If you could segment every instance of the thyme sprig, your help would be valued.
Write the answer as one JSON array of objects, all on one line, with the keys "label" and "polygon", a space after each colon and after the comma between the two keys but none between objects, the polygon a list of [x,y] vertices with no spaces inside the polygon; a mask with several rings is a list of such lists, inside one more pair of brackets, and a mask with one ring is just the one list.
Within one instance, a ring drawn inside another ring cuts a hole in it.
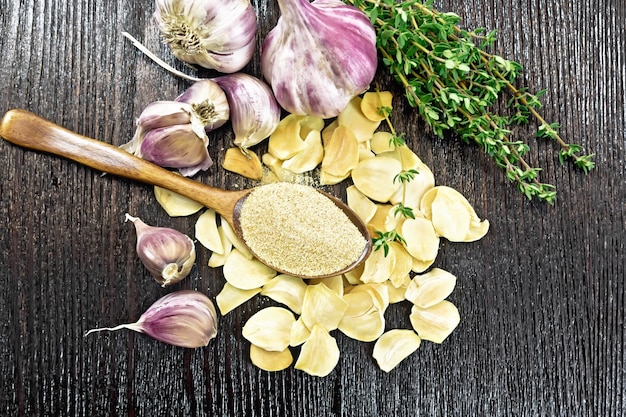
[{"label": "thyme sprig", "polygon": [[[415,169],[404,169],[403,153],[399,151],[398,155],[403,168],[394,178],[393,182],[402,184],[402,197],[400,202],[395,205],[394,212],[394,216],[401,216],[405,218],[415,219],[413,208],[405,205],[406,197],[406,187],[409,182],[415,179],[416,175],[419,175],[419,171]],[[389,244],[394,241],[402,244],[406,244],[405,240],[397,230],[392,230],[383,232],[379,231],[375,231],[376,235],[372,238],[373,248],[375,250],[383,249],[385,257],[389,254]],[[390,120],[390,115],[393,108],[380,105],[378,109],[378,113],[383,116],[391,134],[389,141],[389,146],[395,149],[403,146],[407,146],[403,133],[398,133]]]},{"label": "thyme sprig", "polygon": [[[524,141],[511,139],[512,128],[516,125],[524,125],[534,120],[538,122],[537,136],[554,140],[560,148],[558,156],[561,163],[569,158],[586,173],[594,168],[593,155],[582,155],[582,146],[565,142],[558,133],[559,124],[546,122],[537,109],[541,108],[540,97],[546,90],[533,94],[525,88],[517,88],[514,84],[523,67],[518,63],[486,51],[496,40],[495,31],[488,32],[483,28],[467,31],[459,27],[460,17],[453,13],[439,12],[432,7],[432,0],[422,2],[415,0],[397,2],[393,0],[344,0],[364,11],[369,17],[377,32],[377,46],[384,64],[403,87],[409,105],[418,109],[420,115],[440,138],[446,131],[454,131],[464,142],[477,144],[504,170],[508,180],[515,183],[520,191],[530,199],[535,197],[553,204],[556,197],[555,186],[538,181],[541,168],[533,167],[524,159],[530,148]],[[511,96],[506,104],[507,114],[496,113],[492,108],[505,93]]]}]

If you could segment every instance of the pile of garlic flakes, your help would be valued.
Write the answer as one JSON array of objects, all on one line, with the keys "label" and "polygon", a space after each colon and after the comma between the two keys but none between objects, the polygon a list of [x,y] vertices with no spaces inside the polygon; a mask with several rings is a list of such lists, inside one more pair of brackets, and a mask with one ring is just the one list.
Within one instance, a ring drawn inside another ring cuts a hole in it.
[{"label": "pile of garlic flakes", "polygon": [[[274,181],[288,181],[318,169],[320,184],[329,185],[351,178],[353,184],[347,188],[347,203],[366,223],[371,233],[397,231],[405,242],[390,241],[386,257],[383,250],[374,250],[362,266],[345,275],[316,280],[307,280],[277,273],[253,257],[226,222],[221,220],[212,209],[205,210],[197,220],[196,239],[212,252],[208,266],[222,267],[226,282],[215,301],[223,316],[259,293],[282,305],[265,308],[250,317],[243,328],[243,335],[250,343],[250,357],[253,364],[267,371],[283,370],[293,364],[292,348],[301,347],[294,368],[316,376],[327,376],[338,363],[340,353],[333,332],[338,330],[351,338],[365,342],[375,342],[373,356],[382,370],[388,372],[419,348],[422,340],[441,344],[459,324],[459,310],[447,299],[456,285],[456,276],[433,266],[441,238],[456,242],[471,242],[481,238],[488,232],[489,222],[479,218],[465,197],[450,187],[436,186],[431,170],[405,145],[396,148],[390,144],[391,133],[378,130],[383,117],[378,110],[382,105],[390,109],[392,97],[389,92],[370,92],[353,99],[348,107],[328,125],[321,118],[291,115],[284,118],[269,139],[268,152],[260,159],[252,150],[228,149],[222,167],[251,179],[267,181],[265,173],[270,168]],[[203,209],[197,203],[160,188],[154,188],[157,199],[170,215],[188,215]],[[409,318],[412,329],[394,329],[385,331],[385,313],[390,304],[409,301],[412,305]],[[415,218],[405,218],[394,214],[398,203],[412,208]],[[417,170],[414,179],[404,184],[394,179],[400,171]]]}]

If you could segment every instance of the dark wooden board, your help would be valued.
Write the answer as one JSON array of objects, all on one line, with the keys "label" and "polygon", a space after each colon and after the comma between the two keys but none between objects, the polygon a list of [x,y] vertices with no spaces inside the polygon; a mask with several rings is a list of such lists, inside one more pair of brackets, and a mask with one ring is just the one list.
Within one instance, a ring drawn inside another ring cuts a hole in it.
[{"label": "dark wooden board", "polygon": [[[83,337],[87,329],[133,321],[164,292],[136,259],[133,229],[124,219],[125,212],[192,234],[196,216],[170,219],[155,201],[151,187],[101,174],[64,159],[32,152],[0,140],[0,414],[10,416],[179,416],[183,415],[258,416],[621,416],[626,415],[624,303],[626,196],[626,5],[623,0],[584,2],[533,0],[436,1],[437,9],[459,13],[466,28],[481,26],[500,31],[495,51],[525,65],[524,82],[533,90],[547,88],[543,111],[547,119],[561,122],[563,136],[597,154],[598,167],[587,177],[570,165],[559,166],[554,145],[531,137],[531,162],[544,168],[541,178],[558,186],[558,200],[553,206],[524,199],[482,152],[453,138],[438,140],[398,97],[394,116],[397,129],[406,132],[411,146],[433,170],[437,183],[459,189],[492,225],[485,239],[471,244],[443,243],[436,265],[456,274],[459,282],[450,299],[458,306],[463,320],[452,336],[440,345],[424,342],[418,351],[389,374],[380,371],[371,355],[373,344],[356,342],[336,332],[341,354],[337,368],[327,378],[314,378],[294,369],[273,373],[262,372],[249,363],[249,343],[240,335],[243,324],[257,309],[273,303],[260,296],[220,319],[220,334],[206,349],[188,350],[172,347],[128,331]],[[134,119],[149,102],[177,96],[189,83],[171,76],[141,55],[120,33],[127,30],[178,67],[160,41],[152,17],[153,1],[118,1],[0,0],[0,113],[14,107],[25,108],[77,132],[117,145],[128,141],[134,129]],[[207,268],[208,252],[200,250],[196,268],[178,288],[196,288],[214,298],[225,282],[220,270]],[[276,2],[254,1],[260,19],[259,40],[274,26],[278,13]],[[225,188],[242,187],[246,183],[217,166],[198,180]],[[217,163],[234,138],[228,125],[211,137],[211,149]],[[387,311],[388,328],[409,326],[407,305],[398,305]],[[258,56],[245,70],[259,76]],[[379,79],[387,88],[395,88],[383,72]]]}]

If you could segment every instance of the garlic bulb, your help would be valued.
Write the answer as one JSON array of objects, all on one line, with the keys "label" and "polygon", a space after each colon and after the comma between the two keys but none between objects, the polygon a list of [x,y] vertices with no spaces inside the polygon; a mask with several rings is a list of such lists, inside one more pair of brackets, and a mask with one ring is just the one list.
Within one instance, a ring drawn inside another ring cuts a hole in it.
[{"label": "garlic bulb", "polygon": [[257,78],[243,73],[237,73],[223,76],[213,79],[225,91],[230,108],[230,116],[235,138],[234,143],[244,151],[248,148],[260,142],[270,136],[276,128],[280,120],[280,108],[269,86]]},{"label": "garlic bulb", "polygon": [[163,38],[170,48],[175,57],[184,62],[198,65],[225,73],[232,73],[240,70],[250,61],[255,49],[255,39],[257,24],[255,11],[249,0],[225,0],[217,1],[195,0],[156,0],[156,8],[154,16]]},{"label": "garlic bulb", "polygon": [[197,291],[183,290],[171,293],[159,299],[147,309],[135,323],[124,324],[111,328],[102,328],[89,330],[85,335],[86,336],[92,333],[106,330],[113,331],[124,328],[143,333],[159,341],[176,346],[191,348],[205,347],[217,334],[217,314],[213,303],[207,296]]},{"label": "garlic bulb", "polygon": [[204,126],[207,133],[220,127],[229,120],[230,112],[228,102],[226,95],[220,86],[215,82],[209,79],[202,79],[194,83],[175,99],[175,101],[190,104],[194,114]]},{"label": "garlic bulb", "polygon": [[137,128],[131,141],[120,147],[136,156],[150,161],[160,166],[170,168],[177,168],[183,176],[192,176],[201,170],[207,170],[213,163],[207,149],[208,141],[204,123],[196,113],[191,104],[173,101],[157,101],[148,105],[137,120]]},{"label": "garlic bulb", "polygon": [[174,229],[162,227],[156,227],[148,225],[138,218],[126,214],[126,220],[132,221],[135,227],[137,235],[136,251],[141,261],[157,282],[164,287],[179,282],[189,274],[196,258],[195,246],[192,240],[186,235]]},{"label": "garlic bulb", "polygon": [[376,36],[374,28],[365,14],[355,7],[347,5],[339,0],[316,0],[311,3],[307,0],[277,0],[282,14],[275,28],[271,30],[263,42],[261,54],[261,68],[264,77],[269,83],[279,104],[290,113],[301,115],[312,115],[324,118],[335,117],[346,107],[351,99],[366,90],[373,79],[377,68]]}]

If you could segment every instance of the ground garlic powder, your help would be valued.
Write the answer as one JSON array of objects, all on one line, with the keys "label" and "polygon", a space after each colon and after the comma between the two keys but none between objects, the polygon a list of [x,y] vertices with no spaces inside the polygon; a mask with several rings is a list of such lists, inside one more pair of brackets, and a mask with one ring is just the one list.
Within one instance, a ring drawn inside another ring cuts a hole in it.
[{"label": "ground garlic powder", "polygon": [[344,212],[329,199],[310,186],[283,182],[279,182],[258,187],[251,192],[242,205],[240,219],[241,230],[246,243],[257,256],[273,267],[288,273],[305,276],[316,276],[333,274],[356,261],[364,251],[367,241]]}]

